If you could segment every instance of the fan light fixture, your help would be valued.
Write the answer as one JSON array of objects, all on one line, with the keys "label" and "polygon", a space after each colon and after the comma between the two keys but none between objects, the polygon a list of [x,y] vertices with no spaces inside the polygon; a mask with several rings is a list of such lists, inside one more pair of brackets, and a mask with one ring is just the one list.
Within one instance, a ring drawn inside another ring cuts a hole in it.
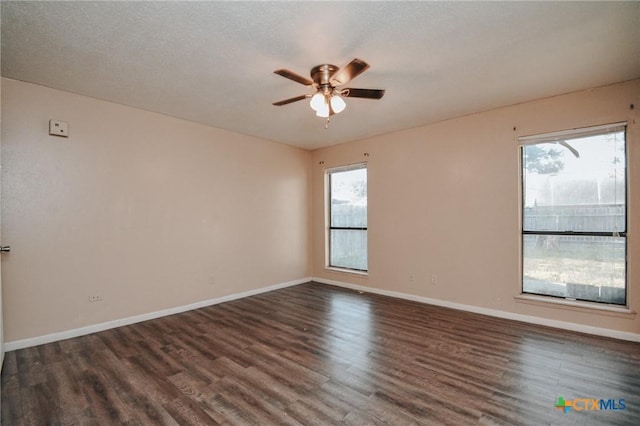
[{"label": "fan light fixture", "polygon": [[344,101],[339,95],[335,94],[331,97],[330,103],[331,107],[335,113],[339,113],[343,111],[346,107],[346,103]]},{"label": "fan light fixture", "polygon": [[311,108],[315,111],[317,112],[318,111],[326,104],[326,100],[324,95],[319,91],[312,96],[310,103]]},{"label": "fan light fixture", "polygon": [[342,98],[336,93],[326,94],[319,90],[311,97],[310,107],[316,112],[316,116],[326,118],[333,114],[341,113],[346,108],[346,104]]},{"label": "fan light fixture", "polygon": [[316,112],[316,116],[324,118],[328,118],[330,114],[330,110],[329,105],[330,104],[324,103],[321,108],[319,108]]}]

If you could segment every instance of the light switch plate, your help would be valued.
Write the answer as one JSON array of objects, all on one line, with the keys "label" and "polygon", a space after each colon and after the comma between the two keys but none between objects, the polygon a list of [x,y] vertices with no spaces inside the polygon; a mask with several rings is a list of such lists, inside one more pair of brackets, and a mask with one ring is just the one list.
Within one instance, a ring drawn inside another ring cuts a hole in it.
[{"label": "light switch plate", "polygon": [[69,131],[69,126],[68,122],[61,121],[52,119],[49,123],[49,134],[55,136],[68,137]]}]

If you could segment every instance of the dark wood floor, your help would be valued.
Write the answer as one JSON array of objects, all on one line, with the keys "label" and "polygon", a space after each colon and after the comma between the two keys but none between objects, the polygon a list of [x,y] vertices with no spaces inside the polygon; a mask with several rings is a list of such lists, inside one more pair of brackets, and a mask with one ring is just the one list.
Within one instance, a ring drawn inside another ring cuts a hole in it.
[{"label": "dark wood floor", "polygon": [[[603,424],[640,425],[640,344],[578,334],[317,284],[310,283],[227,303],[73,339],[7,353],[2,374],[2,424],[145,424],[261,424],[321,425],[334,424],[456,424]],[[626,410],[570,411],[566,414],[554,407],[558,398],[625,399]]]}]

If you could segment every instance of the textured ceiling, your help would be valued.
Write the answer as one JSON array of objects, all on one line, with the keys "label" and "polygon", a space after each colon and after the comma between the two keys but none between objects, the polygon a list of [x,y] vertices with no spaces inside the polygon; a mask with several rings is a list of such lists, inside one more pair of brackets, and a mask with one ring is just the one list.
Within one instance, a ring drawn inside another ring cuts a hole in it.
[{"label": "textured ceiling", "polygon": [[[640,2],[20,2],[2,1],[2,76],[17,79],[124,104],[246,134],[311,149],[381,134],[507,105],[640,77]],[[347,99],[347,110],[333,117],[327,131],[323,119],[316,117],[305,100],[277,108],[270,103],[309,92],[306,87],[272,73],[275,69],[286,68],[306,76],[312,67],[325,62],[342,66],[357,56],[373,67],[346,86],[387,89],[383,100]]]}]

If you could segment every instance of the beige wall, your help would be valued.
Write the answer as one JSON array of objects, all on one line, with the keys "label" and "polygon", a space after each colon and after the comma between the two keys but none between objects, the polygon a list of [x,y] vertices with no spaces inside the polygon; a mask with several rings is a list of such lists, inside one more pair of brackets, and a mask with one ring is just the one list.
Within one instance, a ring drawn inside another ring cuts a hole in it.
[{"label": "beige wall", "polygon": [[[640,80],[518,105],[311,152],[102,101],[3,78],[2,83],[2,240],[13,247],[2,263],[6,341],[16,341],[156,311],[311,276],[508,312],[636,333],[640,333],[640,319],[635,315],[615,315],[521,303],[513,299],[519,292],[518,136],[628,120],[630,171],[629,303],[632,310],[640,310],[640,269],[634,260],[640,255],[640,178],[640,137],[638,109],[630,110],[631,102],[640,107]],[[361,162],[369,163],[369,277],[361,277],[324,269],[324,168]],[[69,121],[71,138],[64,139],[48,136],[49,118]],[[102,302],[88,303],[88,295],[102,294]],[[437,285],[431,285],[431,275],[437,275]]]},{"label": "beige wall", "polygon": [[[136,109],[8,79],[2,79],[2,234],[5,244],[11,244],[13,251],[2,260],[6,341],[14,341],[156,311],[304,278],[310,275],[309,200],[309,152],[303,150]],[[52,118],[70,122],[70,139],[48,136],[48,121]],[[89,304],[88,295],[101,294],[105,300]]]},{"label": "beige wall", "polygon": [[[541,100],[459,118],[435,124],[314,151],[312,158],[313,273],[316,277],[495,310],[635,333],[640,333],[640,316],[604,314],[590,311],[525,304],[514,299],[520,290],[519,253],[519,152],[517,138],[521,136],[628,120],[629,184],[629,305],[632,310],[640,311],[640,269],[636,261],[640,255],[640,92],[640,80]],[[323,175],[325,168],[361,162],[368,161],[369,229],[369,277],[325,270],[324,185]],[[431,275],[437,275],[436,285],[431,284]],[[415,274],[415,281],[410,281],[410,274]]]}]

